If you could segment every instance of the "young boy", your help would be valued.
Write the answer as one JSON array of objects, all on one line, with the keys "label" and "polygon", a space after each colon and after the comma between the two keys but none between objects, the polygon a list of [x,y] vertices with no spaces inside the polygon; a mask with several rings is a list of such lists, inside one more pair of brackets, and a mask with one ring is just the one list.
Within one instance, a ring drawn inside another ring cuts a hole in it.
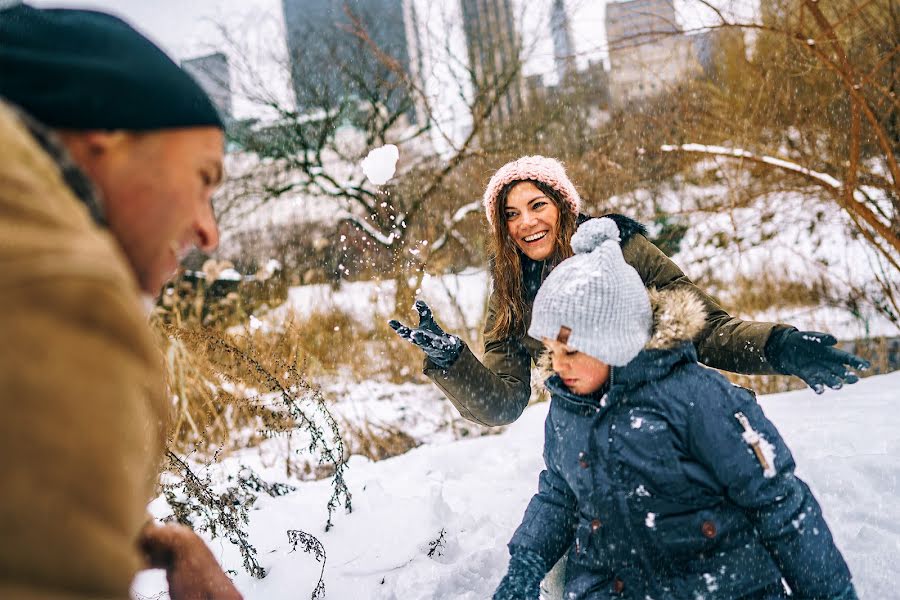
[{"label": "young boy", "polygon": [[568,550],[564,597],[569,600],[612,598],[691,600],[857,599],[849,570],[833,540],[819,506],[806,484],[795,476],[792,455],[749,391],[732,385],[718,373],[699,365],[691,339],[705,323],[702,303],[688,292],[647,293],[637,272],[623,261],[615,224],[606,218],[584,222],[571,240],[575,255],[555,268],[536,295],[529,335],[546,342],[555,373],[546,383],[552,398],[545,428],[545,470],[540,474],[539,487],[510,543],[510,567],[493,599],[538,599],[540,581],[555,562]]}]

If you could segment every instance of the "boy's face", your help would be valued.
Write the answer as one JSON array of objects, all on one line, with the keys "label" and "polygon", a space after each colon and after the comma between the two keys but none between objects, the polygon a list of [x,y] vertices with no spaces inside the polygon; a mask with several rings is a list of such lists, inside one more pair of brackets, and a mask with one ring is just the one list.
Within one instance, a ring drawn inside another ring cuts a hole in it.
[{"label": "boy's face", "polygon": [[544,338],[544,343],[551,355],[553,369],[561,378],[568,389],[577,395],[587,395],[597,391],[602,387],[609,377],[609,366],[597,359],[584,353],[570,349],[567,345],[555,340]]}]

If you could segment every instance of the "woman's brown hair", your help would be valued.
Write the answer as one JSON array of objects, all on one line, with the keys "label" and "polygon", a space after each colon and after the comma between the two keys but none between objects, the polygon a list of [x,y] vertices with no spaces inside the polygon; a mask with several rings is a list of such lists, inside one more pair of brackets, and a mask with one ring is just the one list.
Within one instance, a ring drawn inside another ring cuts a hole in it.
[{"label": "woman's brown hair", "polygon": [[[501,190],[494,206],[495,213],[489,243],[490,268],[493,287],[493,305],[495,309],[493,324],[485,334],[486,340],[496,340],[525,334],[526,328],[525,320],[526,306],[523,276],[523,255],[508,232],[505,207],[510,190],[522,180],[507,183]],[[540,181],[528,180],[555,204],[560,214],[556,229],[556,238],[553,252],[544,262],[552,268],[572,255],[570,240],[576,228],[576,216],[554,188]]]}]

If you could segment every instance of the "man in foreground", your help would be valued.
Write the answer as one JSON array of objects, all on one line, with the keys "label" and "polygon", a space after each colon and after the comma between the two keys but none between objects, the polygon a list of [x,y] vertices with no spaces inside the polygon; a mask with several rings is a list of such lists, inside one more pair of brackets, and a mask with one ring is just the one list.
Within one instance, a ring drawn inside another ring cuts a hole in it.
[{"label": "man in foreground", "polygon": [[219,236],[209,197],[222,179],[223,125],[208,97],[193,80],[153,44],[119,19],[101,13],[71,10],[38,10],[22,4],[0,11],[0,330],[0,482],[0,598],[128,598],[133,576],[142,568],[166,568],[171,598],[241,598],[202,540],[185,526],[155,526],[145,511],[153,495],[163,452],[169,408],[161,365],[140,301],[140,292],[155,295],[190,247],[211,251]]}]

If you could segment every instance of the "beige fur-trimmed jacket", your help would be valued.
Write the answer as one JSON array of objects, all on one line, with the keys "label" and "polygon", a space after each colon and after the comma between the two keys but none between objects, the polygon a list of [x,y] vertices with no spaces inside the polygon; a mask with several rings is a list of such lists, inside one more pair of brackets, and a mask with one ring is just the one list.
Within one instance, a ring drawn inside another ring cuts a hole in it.
[{"label": "beige fur-trimmed jacket", "polygon": [[59,164],[40,144],[19,113],[0,100],[0,407],[0,486],[0,598],[33,599],[128,598],[131,581],[141,564],[137,546],[138,533],[146,520],[146,505],[155,488],[168,416],[161,365],[141,304],[137,282],[117,242],[90,217],[89,202],[79,199],[65,181]]}]

